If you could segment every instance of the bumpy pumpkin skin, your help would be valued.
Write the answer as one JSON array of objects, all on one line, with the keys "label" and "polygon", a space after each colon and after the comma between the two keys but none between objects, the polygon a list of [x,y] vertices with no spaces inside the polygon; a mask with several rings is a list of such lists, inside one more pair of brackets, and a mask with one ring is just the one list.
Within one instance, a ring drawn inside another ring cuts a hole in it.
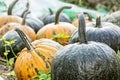
[{"label": "bumpy pumpkin skin", "polygon": [[120,72],[120,61],[114,50],[107,45],[103,43],[95,42],[88,42],[86,38],[85,25],[85,20],[83,14],[80,14],[79,17],[79,25],[78,29],[79,37],[80,41],[78,43],[70,44],[59,50],[56,54],[53,60],[52,67],[52,80],[119,80]]},{"label": "bumpy pumpkin skin", "polygon": [[[14,68],[16,75],[18,79],[19,80],[32,80],[35,75],[37,75],[38,71],[43,70],[41,71],[47,72],[48,69],[51,69],[51,64],[53,57],[56,53],[58,50],[62,48],[62,44],[61,46],[60,44],[49,39],[45,39],[44,41],[44,39],[35,41],[31,44],[31,43],[28,39],[26,35],[22,32],[23,31],[17,28],[16,30],[22,39],[27,48],[23,49],[20,53],[20,54],[17,59],[15,63],[15,67]],[[51,44],[48,44],[49,42]],[[48,43],[46,43],[47,41]]]},{"label": "bumpy pumpkin skin", "polygon": [[7,32],[11,30],[15,30],[16,27],[18,27],[22,29],[30,38],[33,42],[34,39],[35,41],[36,35],[33,29],[29,27],[26,25],[21,25],[18,23],[8,23],[1,28],[0,29],[0,38]]},{"label": "bumpy pumpkin skin", "polygon": [[[63,34],[67,36],[71,36],[72,32],[76,29],[76,27],[69,23],[63,22],[59,22],[59,24],[56,24],[52,23],[45,26],[38,31],[36,35],[36,39],[46,38],[51,39],[52,39],[54,35],[61,34]],[[63,45],[69,44],[67,42],[69,41],[70,37],[68,38],[64,39],[66,38],[53,39],[56,41],[62,44]]]},{"label": "bumpy pumpkin skin", "polygon": [[61,50],[57,52],[54,58],[52,68],[52,80],[119,80],[120,65],[119,63],[120,61],[116,55],[116,53],[111,48],[104,44],[104,45],[100,43],[92,43],[92,42],[87,45],[85,44],[71,44],[66,46]]},{"label": "bumpy pumpkin skin", "polygon": [[[119,49],[120,51],[120,28],[118,26],[111,23],[106,22],[102,22],[101,24],[101,28],[99,28],[95,27],[96,23],[94,22],[89,22],[91,23],[87,23],[86,26],[86,36],[88,41],[93,41],[106,43],[108,45],[117,52]],[[70,43],[72,43],[79,42],[78,31],[79,30],[75,30],[71,36],[71,38],[69,42]]]}]

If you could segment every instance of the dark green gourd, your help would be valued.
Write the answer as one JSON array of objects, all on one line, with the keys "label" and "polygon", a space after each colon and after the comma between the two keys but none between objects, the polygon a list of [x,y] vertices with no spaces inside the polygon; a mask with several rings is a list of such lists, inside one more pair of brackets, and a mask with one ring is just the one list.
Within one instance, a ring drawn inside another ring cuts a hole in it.
[{"label": "dark green gourd", "polygon": [[[15,43],[11,44],[11,47],[10,49],[10,46],[9,45],[7,46],[6,47],[7,50],[10,50],[8,51],[9,55],[8,53],[8,58],[15,57],[14,55],[13,52],[14,52],[17,56],[18,52],[20,52],[25,46],[25,45],[22,40],[19,36],[16,31],[12,30],[8,31],[2,38],[1,40],[0,38],[0,56],[4,58],[5,56],[4,55],[5,49],[5,45],[4,47],[5,43],[5,41],[4,43],[5,39],[4,41],[3,38],[6,38],[6,40],[7,41],[15,40]],[[12,53],[12,50],[13,50],[13,51]],[[30,39],[30,41],[31,41],[31,40]],[[11,49],[12,48],[12,49],[11,51]]]},{"label": "dark green gourd", "polygon": [[[55,22],[55,13],[54,15],[52,11],[49,7],[50,15],[47,15],[41,18],[42,22],[43,20],[44,25]],[[66,22],[71,23],[71,21],[69,17],[65,14],[63,13],[58,9],[58,12],[57,10],[56,14],[60,14],[59,18],[60,20],[60,22]]]},{"label": "dark green gourd", "polygon": [[52,80],[120,80],[119,75],[120,77],[120,62],[114,50],[107,45],[103,43],[95,42],[88,42],[86,38],[85,29],[85,21],[82,13],[81,15],[80,13],[79,18],[79,29],[78,29],[80,41],[78,43],[70,44],[59,50],[56,54],[53,60],[52,67]]},{"label": "dark green gourd", "polygon": [[[118,26],[113,24],[109,22],[101,22],[100,17],[99,16],[96,20],[96,22],[91,22],[86,25],[86,33],[87,39],[88,41],[92,41],[101,42],[107,44],[109,46],[117,52],[119,49],[120,51],[120,27],[118,27]],[[77,29],[75,32],[74,31],[69,42],[72,43],[79,42],[78,31]]]}]

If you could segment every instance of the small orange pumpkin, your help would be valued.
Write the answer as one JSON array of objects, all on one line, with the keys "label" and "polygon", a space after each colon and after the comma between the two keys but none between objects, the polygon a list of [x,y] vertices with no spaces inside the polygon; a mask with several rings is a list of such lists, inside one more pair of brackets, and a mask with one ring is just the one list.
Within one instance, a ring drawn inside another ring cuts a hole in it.
[{"label": "small orange pumpkin", "polygon": [[[92,18],[91,14],[87,12],[82,12],[88,16],[89,17],[85,19],[85,22],[88,23],[96,20],[92,19]],[[78,27],[79,23],[78,25],[78,16],[77,18],[73,20],[72,24],[76,27]]]},{"label": "small orange pumpkin", "polygon": [[[57,51],[63,47],[63,46],[56,42],[49,39],[42,39],[35,41],[37,40],[33,41],[32,45],[31,43],[25,34],[20,29],[16,28],[16,30],[19,35],[25,44],[26,46],[26,48],[22,50],[16,60],[14,69],[17,77],[18,79],[19,80],[33,80],[33,76],[37,75],[38,71],[43,70],[41,71],[47,72],[48,69],[51,69],[51,64],[53,57]],[[48,44],[49,43],[51,44]]]},{"label": "small orange pumpkin", "polygon": [[[69,23],[65,22],[59,22],[59,18],[60,12],[64,9],[68,9],[72,7],[66,6],[65,6],[61,8],[57,11],[55,18],[55,22],[53,23],[48,24],[44,26],[37,32],[36,39],[46,38],[51,39],[52,39],[62,44],[63,45],[69,44],[68,43],[69,39],[72,33],[76,28],[75,26]],[[61,34],[66,36],[68,37],[64,37],[63,39],[63,37],[55,38],[53,39],[53,37],[57,35],[61,35]]]},{"label": "small orange pumpkin", "polygon": [[11,30],[13,30],[17,27],[19,27],[29,36],[32,41],[35,40],[36,36],[35,31],[31,28],[25,24],[25,20],[27,15],[29,12],[29,11],[24,14],[24,18],[22,24],[22,25],[18,23],[13,22],[5,24],[4,26],[0,28],[0,38],[7,32]]},{"label": "small orange pumpkin", "polygon": [[12,10],[14,6],[17,2],[19,0],[14,0],[9,6],[7,15],[0,15],[0,28],[7,23],[11,22],[22,23],[22,18],[19,17],[14,15],[13,17],[12,13]]}]

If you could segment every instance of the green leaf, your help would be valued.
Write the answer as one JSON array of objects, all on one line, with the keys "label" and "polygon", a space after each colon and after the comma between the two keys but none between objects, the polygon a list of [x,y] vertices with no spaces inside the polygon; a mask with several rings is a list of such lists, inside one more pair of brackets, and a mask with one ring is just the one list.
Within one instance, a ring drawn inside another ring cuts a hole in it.
[{"label": "green leaf", "polygon": [[8,54],[8,52],[6,50],[4,53],[4,56],[7,56]]},{"label": "green leaf", "polygon": [[50,77],[46,80],[51,80],[51,77]]},{"label": "green leaf", "polygon": [[55,34],[57,35],[53,35],[52,39],[63,38],[70,38],[70,36],[63,34]]},{"label": "green leaf", "polygon": [[14,71],[13,71],[9,74],[13,77],[17,76],[16,75]]},{"label": "green leaf", "polygon": [[11,67],[14,63],[14,58],[10,58],[9,60],[9,64]]},{"label": "green leaf", "polygon": [[46,80],[47,79],[47,75],[45,74],[41,74],[40,77],[41,79]]}]

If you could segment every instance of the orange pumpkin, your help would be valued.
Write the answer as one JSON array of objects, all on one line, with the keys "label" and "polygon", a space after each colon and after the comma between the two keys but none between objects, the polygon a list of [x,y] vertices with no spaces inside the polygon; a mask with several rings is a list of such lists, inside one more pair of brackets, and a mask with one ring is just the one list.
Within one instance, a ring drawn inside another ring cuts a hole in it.
[{"label": "orange pumpkin", "polygon": [[[85,19],[85,22],[88,23],[96,20],[92,19],[92,18],[91,14],[87,12],[82,12],[88,16],[89,17]],[[72,24],[76,27],[78,27],[79,23],[78,25],[78,16],[77,18],[73,20]]]},{"label": "orange pumpkin", "polygon": [[22,25],[18,23],[14,23],[16,22],[13,23],[14,22],[9,23],[8,23],[2,27],[0,29],[0,38],[7,32],[11,30],[13,30],[17,27],[19,27],[29,36],[32,41],[35,40],[36,36],[35,31],[31,28],[25,24],[25,20],[27,15],[29,12],[29,11],[24,14],[24,18],[22,24]]},{"label": "orange pumpkin", "polygon": [[[63,47],[63,46],[56,42],[49,39],[42,39],[35,41],[37,40],[33,41],[32,45],[31,43],[25,34],[20,29],[16,28],[17,33],[18,33],[25,44],[26,46],[26,48],[22,50],[19,54],[19,55],[16,60],[14,69],[17,77],[18,79],[19,80],[33,80],[32,77],[36,75],[37,75],[38,71],[42,71],[47,72],[48,69],[51,69],[51,64],[53,57],[57,51]],[[51,44],[48,44],[49,43]]]},{"label": "orange pumpkin", "polygon": [[22,18],[21,18],[17,16],[13,16],[12,14],[12,10],[14,6],[17,2],[19,0],[14,0],[10,5],[8,9],[8,14],[6,15],[0,15],[0,28],[7,23],[11,22],[22,23]]},{"label": "orange pumpkin", "polygon": [[[68,9],[72,7],[66,6],[65,6],[61,8],[57,11],[55,18],[55,22],[53,23],[48,24],[43,27],[37,32],[36,39],[46,38],[55,40],[56,41],[62,44],[63,45],[69,44],[68,43],[69,39],[72,33],[76,28],[75,26],[69,23],[65,22],[59,22],[59,18],[60,12],[64,9]],[[57,35],[64,35],[68,37],[60,37],[60,36],[55,38],[53,37]]]}]

